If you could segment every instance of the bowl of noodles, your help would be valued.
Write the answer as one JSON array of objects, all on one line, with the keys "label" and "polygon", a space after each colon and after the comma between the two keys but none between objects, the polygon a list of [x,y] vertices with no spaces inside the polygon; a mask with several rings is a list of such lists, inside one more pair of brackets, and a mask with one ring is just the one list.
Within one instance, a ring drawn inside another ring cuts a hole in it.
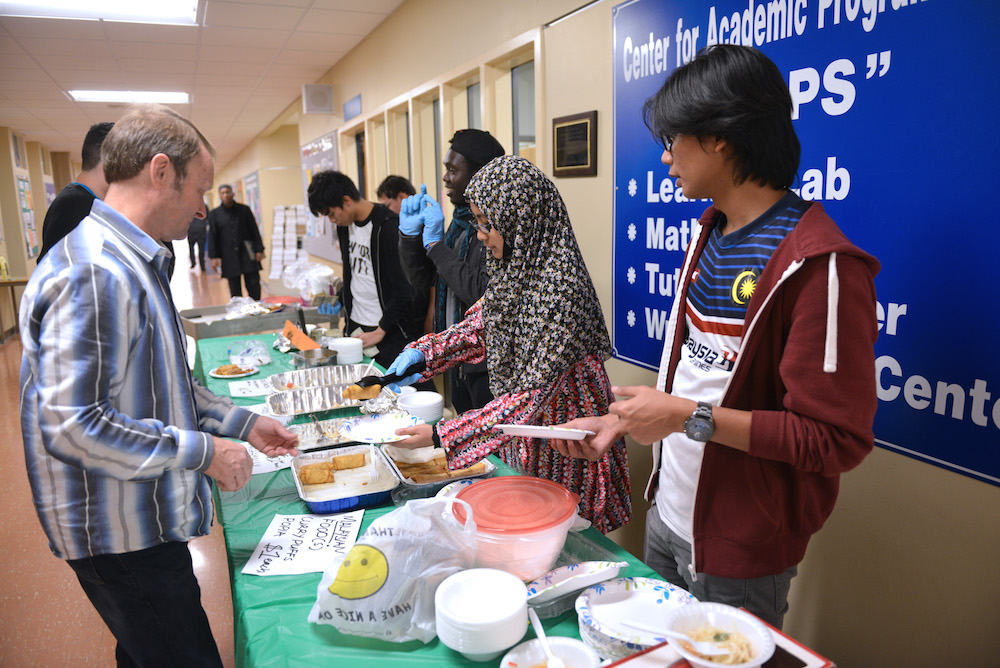
[{"label": "bowl of noodles", "polygon": [[760,666],[770,658],[775,650],[775,642],[771,633],[761,620],[746,611],[720,603],[699,602],[675,608],[669,611],[664,621],[666,628],[686,634],[696,641],[707,641],[720,648],[729,649],[729,654],[719,656],[707,657],[694,652],[690,644],[682,640],[669,639],[669,643],[692,665],[704,668],[714,668],[722,665],[748,668]]}]

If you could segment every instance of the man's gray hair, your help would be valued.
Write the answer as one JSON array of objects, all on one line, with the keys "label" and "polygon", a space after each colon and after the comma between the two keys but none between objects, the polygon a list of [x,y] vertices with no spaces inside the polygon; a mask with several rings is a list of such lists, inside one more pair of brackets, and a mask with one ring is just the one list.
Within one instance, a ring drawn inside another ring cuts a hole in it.
[{"label": "man's gray hair", "polygon": [[109,132],[103,144],[101,154],[105,179],[109,184],[129,180],[137,176],[156,155],[161,153],[167,156],[174,168],[179,184],[186,178],[188,162],[197,156],[203,146],[214,159],[215,151],[209,142],[193,124],[168,107],[152,104],[132,105]]}]

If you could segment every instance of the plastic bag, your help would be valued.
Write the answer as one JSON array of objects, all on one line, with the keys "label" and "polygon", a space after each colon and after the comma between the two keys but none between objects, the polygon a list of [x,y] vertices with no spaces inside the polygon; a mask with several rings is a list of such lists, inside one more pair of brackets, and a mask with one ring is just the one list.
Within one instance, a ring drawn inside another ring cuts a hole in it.
[{"label": "plastic bag", "polygon": [[298,290],[303,302],[311,304],[316,296],[328,296],[332,293],[331,288],[333,280],[333,269],[329,266],[305,260],[301,260],[293,264],[286,266],[282,273],[282,282],[286,287]]},{"label": "plastic bag", "polygon": [[244,367],[249,366],[259,367],[271,363],[271,356],[266,346],[262,341],[256,340],[235,341],[229,351],[229,363]]},{"label": "plastic bag", "polygon": [[[436,637],[434,595],[439,583],[453,573],[472,567],[476,556],[475,526],[469,504],[453,497],[414,500],[375,520],[345,557],[337,560],[324,574],[319,584],[317,599],[309,616],[309,622],[330,625],[346,634],[399,642],[418,640],[427,643]],[[462,525],[449,510],[454,503],[465,504],[467,521]]]}]

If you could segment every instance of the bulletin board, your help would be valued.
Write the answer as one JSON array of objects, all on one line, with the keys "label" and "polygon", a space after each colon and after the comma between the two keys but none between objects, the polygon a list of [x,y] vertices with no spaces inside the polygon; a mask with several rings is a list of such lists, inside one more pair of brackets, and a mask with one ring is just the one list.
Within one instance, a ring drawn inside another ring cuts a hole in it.
[{"label": "bulletin board", "polygon": [[38,238],[34,216],[34,208],[30,183],[28,178],[21,176],[17,176],[18,201],[26,246],[26,252],[29,259],[36,257],[39,252]]},{"label": "bulletin board", "polygon": [[[1000,146],[1000,125],[993,119],[1000,104],[995,63],[1000,62],[1000,42],[993,34],[1000,23],[1000,4],[968,0],[775,0],[769,3],[752,0],[634,0],[613,7],[614,122],[613,337],[615,357],[655,370],[684,252],[693,227],[710,202],[686,200],[660,161],[662,147],[652,138],[641,117],[642,103],[657,91],[671,71],[707,44],[725,42],[755,46],[776,62],[788,82],[794,105],[794,124],[803,147],[797,189],[803,198],[820,202],[853,242],[879,259],[883,267],[876,280],[880,329],[876,348],[879,407],[875,424],[877,445],[994,484],[1000,484],[1000,360],[987,348],[1000,328],[1000,311],[993,307],[997,283],[994,257],[1000,244],[1000,228],[982,213],[983,203],[996,186],[995,156]],[[963,57],[934,45],[976,44],[976,57]]]},{"label": "bulletin board", "polygon": [[[301,159],[303,174],[304,201],[308,210],[308,187],[314,174],[321,171],[338,169],[337,133],[333,132],[301,147]],[[304,239],[304,247],[311,254],[341,264],[342,258],[335,226],[327,219],[311,215],[307,227],[307,235]]]}]

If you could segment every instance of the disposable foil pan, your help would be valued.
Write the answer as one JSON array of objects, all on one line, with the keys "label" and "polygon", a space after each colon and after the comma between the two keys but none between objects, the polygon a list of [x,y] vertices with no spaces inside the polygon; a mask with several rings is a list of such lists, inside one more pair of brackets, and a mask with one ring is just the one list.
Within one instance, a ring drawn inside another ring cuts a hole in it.
[{"label": "disposable foil pan", "polygon": [[[269,380],[274,389],[280,391],[335,385],[346,386],[357,382],[368,367],[365,363],[344,365],[321,366],[277,373],[270,376]],[[381,376],[383,374],[373,367],[369,374]],[[356,405],[358,401],[354,401],[351,405]]]},{"label": "disposable foil pan", "polygon": [[[316,387],[291,390],[269,394],[266,402],[271,413],[277,416],[291,416],[342,408],[357,406],[361,403],[357,400],[345,399],[342,394],[343,390],[347,385],[327,385]],[[382,393],[392,394],[391,390],[383,388]]]}]

